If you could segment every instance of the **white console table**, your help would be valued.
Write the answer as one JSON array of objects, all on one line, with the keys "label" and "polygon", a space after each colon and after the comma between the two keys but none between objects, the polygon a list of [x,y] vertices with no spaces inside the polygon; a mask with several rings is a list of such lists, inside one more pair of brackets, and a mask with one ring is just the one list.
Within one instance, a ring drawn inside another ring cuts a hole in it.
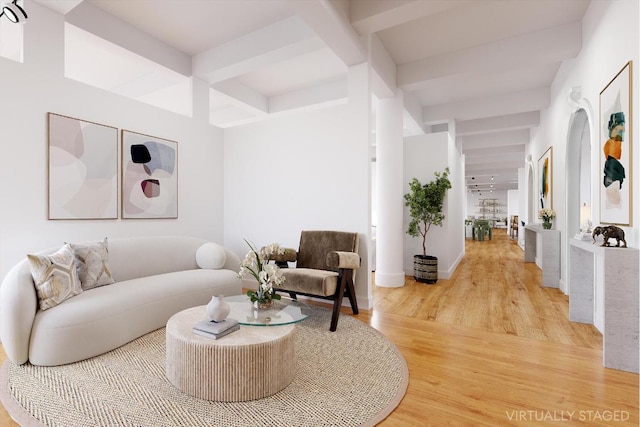
[{"label": "white console table", "polygon": [[558,288],[560,280],[560,230],[546,230],[537,225],[527,225],[525,228],[525,237],[524,262],[536,262],[538,236],[540,236],[541,243],[540,252],[540,267],[542,270],[542,286],[549,287]]},{"label": "white console table", "polygon": [[603,307],[603,363],[605,367],[638,373],[639,367],[640,300],[639,295],[639,250],[634,248],[604,247],[576,239],[570,239],[569,266],[569,315],[571,321],[594,324],[594,289],[603,289],[604,298]]}]

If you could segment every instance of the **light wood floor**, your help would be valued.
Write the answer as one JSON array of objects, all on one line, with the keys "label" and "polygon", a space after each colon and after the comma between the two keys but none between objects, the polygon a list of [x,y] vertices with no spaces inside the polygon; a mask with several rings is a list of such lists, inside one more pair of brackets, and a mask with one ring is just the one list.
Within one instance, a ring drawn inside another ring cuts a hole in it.
[{"label": "light wood floor", "polygon": [[[398,408],[379,425],[384,427],[403,426],[572,426],[638,426],[638,375],[602,368],[602,337],[593,326],[568,322],[568,300],[560,291],[540,287],[541,273],[535,264],[523,263],[523,251],[507,237],[504,230],[494,230],[494,240],[481,242],[467,240],[465,257],[450,280],[440,280],[434,285],[420,284],[407,277],[404,287],[396,289],[374,288],[374,309],[364,310],[356,317],[372,325],[394,342],[406,359],[410,373],[409,388]],[[16,426],[4,411],[0,411],[0,426]],[[348,315],[349,309],[343,309],[343,315]],[[4,360],[4,353],[0,351],[0,360]]]}]

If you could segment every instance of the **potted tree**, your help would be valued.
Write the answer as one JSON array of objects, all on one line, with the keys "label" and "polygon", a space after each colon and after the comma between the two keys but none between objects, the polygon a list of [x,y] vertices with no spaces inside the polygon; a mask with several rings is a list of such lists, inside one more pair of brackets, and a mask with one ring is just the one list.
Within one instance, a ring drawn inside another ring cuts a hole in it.
[{"label": "potted tree", "polygon": [[404,195],[405,201],[405,206],[409,206],[411,221],[406,232],[413,237],[422,236],[422,255],[414,255],[414,279],[419,282],[432,284],[437,282],[438,261],[436,257],[426,255],[426,236],[432,225],[441,226],[445,217],[442,211],[447,190],[451,188],[451,183],[449,179],[449,169],[447,166],[442,173],[435,172],[435,180],[423,185],[416,177],[409,183],[410,192]]}]

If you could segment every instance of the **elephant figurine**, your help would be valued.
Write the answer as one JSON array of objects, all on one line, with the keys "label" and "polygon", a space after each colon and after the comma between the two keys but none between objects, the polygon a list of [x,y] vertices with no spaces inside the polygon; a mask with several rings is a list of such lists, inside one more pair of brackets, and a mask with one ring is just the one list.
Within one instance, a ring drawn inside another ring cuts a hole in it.
[{"label": "elephant figurine", "polygon": [[620,228],[616,226],[599,226],[595,227],[592,234],[593,242],[595,244],[597,235],[602,235],[604,240],[601,246],[610,247],[609,239],[615,238],[617,242],[616,247],[620,247],[621,240],[625,246],[621,246],[627,248],[624,231]]}]

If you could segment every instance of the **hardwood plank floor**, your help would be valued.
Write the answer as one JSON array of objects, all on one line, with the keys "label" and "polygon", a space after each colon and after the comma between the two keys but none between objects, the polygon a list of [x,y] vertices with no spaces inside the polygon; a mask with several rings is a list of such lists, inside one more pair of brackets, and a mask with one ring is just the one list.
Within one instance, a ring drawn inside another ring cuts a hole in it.
[{"label": "hardwood plank floor", "polygon": [[[418,283],[407,277],[404,287],[396,289],[374,288],[374,309],[361,311],[357,317],[384,333],[403,353],[410,371],[410,381],[406,395],[396,410],[379,425],[384,427],[407,426],[543,426],[547,425],[622,426],[638,426],[638,375],[602,368],[602,337],[593,326],[568,322],[568,298],[558,290],[540,287],[541,272],[534,264],[524,263],[522,250],[500,230],[494,230],[493,240],[480,242],[467,240],[465,257],[451,279],[438,281],[434,286]],[[17,426],[2,409],[0,413],[0,426]],[[343,316],[351,312],[344,307]],[[6,358],[2,350],[0,360]]]},{"label": "hardwood plank floor", "polygon": [[560,290],[541,287],[541,271],[534,263],[523,263],[523,252],[504,230],[493,230],[493,240],[480,242],[467,239],[465,257],[450,280],[439,280],[436,285],[421,284],[407,277],[403,289],[374,288],[374,309],[356,316],[381,331],[396,344],[405,357],[410,371],[410,381],[407,393],[399,406],[380,426],[480,426],[531,425],[638,426],[638,375],[602,368],[602,336],[594,326],[568,322],[568,298]]}]

